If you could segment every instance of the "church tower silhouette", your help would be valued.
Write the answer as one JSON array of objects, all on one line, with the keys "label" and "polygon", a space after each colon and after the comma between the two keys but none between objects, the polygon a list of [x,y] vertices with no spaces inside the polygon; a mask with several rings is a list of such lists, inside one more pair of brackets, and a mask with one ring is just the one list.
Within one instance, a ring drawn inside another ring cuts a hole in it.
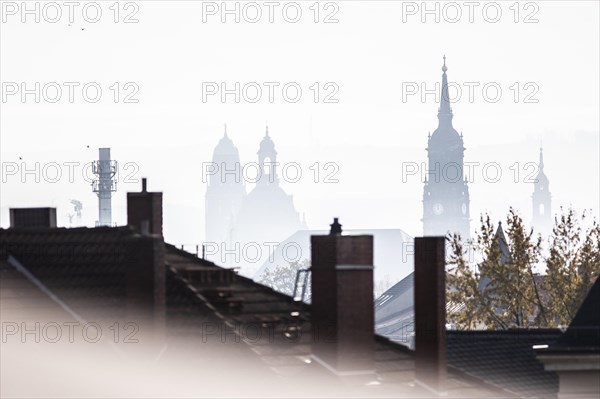
[{"label": "church tower silhouette", "polygon": [[447,75],[446,57],[444,56],[441,97],[438,115],[438,126],[434,133],[429,135],[427,148],[428,156],[428,167],[427,176],[424,184],[423,203],[423,232],[425,236],[443,236],[449,233],[459,233],[463,239],[470,239],[470,204],[467,180],[463,173],[464,167],[464,149],[463,137],[454,128],[452,124],[453,114],[450,104]]},{"label": "church tower silhouette", "polygon": [[267,125],[265,136],[260,143],[258,152],[257,152],[260,170],[260,176],[257,184],[262,185],[270,185],[268,184],[278,185],[279,182],[276,168],[277,162],[277,152],[274,143],[269,135],[268,127]]},{"label": "church tower silhouette", "polygon": [[212,161],[217,173],[210,175],[205,198],[206,217],[205,221],[206,237],[205,241],[218,245],[229,244],[234,241],[236,219],[246,195],[246,189],[242,177],[239,153],[233,142],[227,135],[227,125],[223,136],[214,150]]},{"label": "church tower silhouette", "polygon": [[540,148],[539,162],[538,169],[539,171],[537,176],[534,181],[534,191],[532,197],[533,214],[532,223],[535,230],[544,236],[548,236],[552,230],[551,201],[551,194],[549,190],[549,180],[544,171],[543,149]]},{"label": "church tower silhouette", "polygon": [[[274,141],[270,138],[268,127],[256,153],[258,162],[250,163],[250,175],[246,175],[240,161],[238,150],[228,136],[226,131],[214,150],[212,166],[216,167],[218,172],[210,175],[205,199],[206,231],[206,243],[213,252],[210,259],[232,267],[245,268],[245,272],[255,271],[271,254],[275,244],[279,244],[298,231],[307,229],[306,224],[301,218],[294,205],[293,196],[286,193],[281,186],[277,168],[278,156]],[[247,194],[244,179],[253,185]],[[251,175],[258,168],[257,176]]]}]

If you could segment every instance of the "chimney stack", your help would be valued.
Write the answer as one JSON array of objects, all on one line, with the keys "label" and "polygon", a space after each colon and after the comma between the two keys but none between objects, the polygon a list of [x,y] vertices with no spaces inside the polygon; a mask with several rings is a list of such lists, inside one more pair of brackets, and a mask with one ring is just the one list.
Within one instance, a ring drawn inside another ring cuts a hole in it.
[{"label": "chimney stack", "polygon": [[128,225],[133,227],[138,233],[145,234],[158,235],[162,236],[162,192],[147,192],[147,179],[142,177],[142,192],[127,192],[127,209]]},{"label": "chimney stack", "polygon": [[142,181],[142,192],[127,193],[127,203],[128,225],[133,227],[139,235],[132,237],[128,247],[127,256],[128,267],[127,281],[128,314],[131,321],[135,321],[145,326],[152,328],[153,336],[157,338],[161,337],[164,332],[166,305],[165,249],[162,233],[162,192],[147,192],[145,177]]},{"label": "chimney stack", "polygon": [[373,267],[373,237],[369,235],[355,236],[341,236],[341,226],[336,218],[331,226],[330,235],[311,236],[311,249],[312,263],[311,267],[312,299],[311,311],[314,334],[313,356],[316,361],[338,375],[356,375],[373,373],[374,339]]},{"label": "chimney stack", "polygon": [[446,294],[445,271],[445,237],[421,237],[415,239],[415,280],[414,287],[415,321],[416,381],[439,394],[445,390],[446,368]]}]

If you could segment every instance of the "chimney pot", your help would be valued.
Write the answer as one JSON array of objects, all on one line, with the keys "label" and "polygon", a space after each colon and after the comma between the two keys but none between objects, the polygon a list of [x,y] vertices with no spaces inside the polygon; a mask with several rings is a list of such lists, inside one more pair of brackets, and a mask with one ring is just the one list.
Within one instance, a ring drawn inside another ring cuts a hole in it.
[{"label": "chimney pot", "polygon": [[339,218],[334,218],[334,222],[330,225],[330,235],[341,235],[342,231],[342,226],[343,225],[339,224]]}]

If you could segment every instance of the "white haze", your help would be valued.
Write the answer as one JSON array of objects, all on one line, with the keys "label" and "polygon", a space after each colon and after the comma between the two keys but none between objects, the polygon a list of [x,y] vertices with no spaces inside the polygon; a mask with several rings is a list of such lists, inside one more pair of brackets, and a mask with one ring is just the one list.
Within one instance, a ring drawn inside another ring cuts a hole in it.
[{"label": "white haze", "polygon": [[[599,187],[599,53],[598,2],[539,1],[538,24],[513,23],[507,3],[501,2],[506,16],[496,24],[486,23],[477,13],[475,23],[421,22],[417,15],[402,23],[402,2],[339,1],[338,24],[313,24],[309,13],[300,23],[222,23],[215,17],[202,24],[202,2],[141,1],[137,24],[112,24],[107,16],[101,23],[21,23],[14,16],[1,25],[0,70],[2,82],[97,82],[106,89],[115,82],[135,82],[139,87],[138,104],[116,104],[105,98],[99,102],[21,103],[14,99],[1,103],[0,140],[3,169],[0,224],[8,227],[8,207],[58,206],[59,225],[69,225],[70,199],[83,201],[83,223],[92,227],[97,217],[97,199],[77,168],[73,183],[64,175],[57,183],[5,175],[6,164],[65,162],[85,163],[98,158],[98,147],[111,147],[113,159],[140,167],[134,177],[148,177],[150,191],[164,191],[164,230],[167,243],[194,245],[204,240],[204,195],[206,187],[202,180],[202,163],[211,161],[213,149],[222,135],[224,122],[244,162],[253,162],[267,121],[281,163],[295,162],[302,166],[303,176],[299,183],[281,182],[312,229],[325,229],[335,215],[347,229],[400,228],[414,236],[422,234],[422,183],[417,176],[402,180],[402,162],[420,164],[426,160],[427,133],[437,127],[437,104],[431,95],[423,103],[416,95],[402,102],[402,82],[424,82],[430,89],[441,80],[442,55],[447,56],[449,82],[498,82],[505,94],[497,103],[485,102],[478,90],[473,103],[464,98],[453,106],[455,128],[464,133],[466,162],[500,163],[504,175],[497,183],[485,182],[480,170],[470,185],[472,229],[481,212],[490,211],[495,219],[502,219],[512,205],[530,221],[532,184],[523,182],[526,162],[537,161],[541,142],[544,148],[546,170],[553,198],[553,211],[570,204],[578,211],[591,207],[598,217]],[[292,105],[284,101],[249,103],[202,102],[202,82],[298,82],[305,90],[302,100]],[[337,104],[313,103],[308,87],[315,82],[334,82],[340,87]],[[126,191],[139,191],[141,183],[120,183],[113,201],[113,221],[126,224]],[[315,162],[339,164],[338,183],[315,183],[310,168]],[[510,85],[536,83],[538,103],[513,102]],[[521,166],[520,182],[515,182],[512,167],[517,161]]]}]

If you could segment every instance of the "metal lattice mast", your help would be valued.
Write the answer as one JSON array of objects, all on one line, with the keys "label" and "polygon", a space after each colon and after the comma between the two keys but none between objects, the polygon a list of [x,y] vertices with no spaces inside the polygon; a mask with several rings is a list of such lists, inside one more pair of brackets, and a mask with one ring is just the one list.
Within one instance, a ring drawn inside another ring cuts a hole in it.
[{"label": "metal lattice mast", "polygon": [[93,162],[92,166],[93,172],[99,178],[92,182],[93,192],[97,193],[99,200],[99,219],[96,223],[96,226],[112,226],[112,221],[111,198],[113,192],[116,192],[116,182],[114,178],[117,171],[117,162],[110,159],[110,148],[99,148],[99,160]]}]

